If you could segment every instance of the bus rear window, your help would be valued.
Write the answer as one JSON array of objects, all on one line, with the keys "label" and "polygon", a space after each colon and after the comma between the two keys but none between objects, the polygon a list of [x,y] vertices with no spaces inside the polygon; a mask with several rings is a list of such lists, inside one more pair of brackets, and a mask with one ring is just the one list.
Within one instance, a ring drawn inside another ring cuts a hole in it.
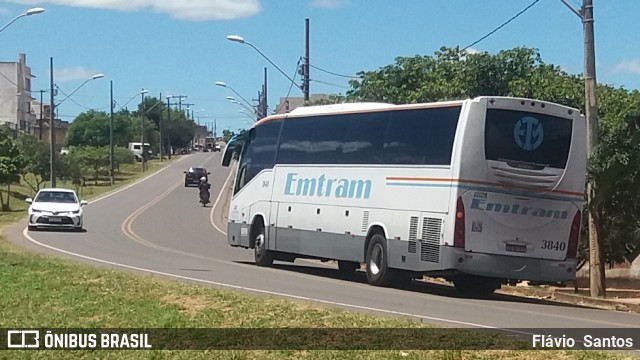
[{"label": "bus rear window", "polygon": [[570,149],[572,134],[572,120],[543,114],[501,109],[487,109],[485,128],[485,155],[487,160],[503,161],[513,166],[526,168],[539,169],[546,167],[565,169]]}]

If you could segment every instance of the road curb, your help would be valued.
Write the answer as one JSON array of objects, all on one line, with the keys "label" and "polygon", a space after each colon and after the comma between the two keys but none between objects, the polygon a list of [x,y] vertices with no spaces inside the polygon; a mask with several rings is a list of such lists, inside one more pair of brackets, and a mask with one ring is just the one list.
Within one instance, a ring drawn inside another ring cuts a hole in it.
[{"label": "road curb", "polygon": [[621,301],[617,299],[595,298],[578,294],[570,293],[563,291],[554,291],[554,297],[556,301],[579,305],[583,305],[625,312],[631,312],[640,313],[640,304],[629,303]]}]

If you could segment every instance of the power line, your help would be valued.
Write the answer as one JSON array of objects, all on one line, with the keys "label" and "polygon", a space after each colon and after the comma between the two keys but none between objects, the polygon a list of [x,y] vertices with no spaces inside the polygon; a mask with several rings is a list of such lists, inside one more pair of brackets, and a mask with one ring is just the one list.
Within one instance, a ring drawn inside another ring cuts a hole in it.
[{"label": "power line", "polygon": [[352,76],[340,74],[326,70],[323,69],[313,65],[309,64],[309,66],[320,71],[336,76],[348,78],[355,79],[359,79],[359,77]]},{"label": "power line", "polygon": [[[273,112],[273,113],[277,113],[284,105],[287,101],[290,95],[292,88],[295,83],[295,82],[291,82],[289,89],[286,96],[282,102],[282,106],[281,104],[280,108],[276,108]],[[298,73],[297,69],[299,68],[302,58],[300,57],[296,65],[296,72],[294,73],[293,80],[295,81],[295,79]]]},{"label": "power line", "polygon": [[487,34],[471,44],[462,49],[463,51],[475,45],[483,40],[487,38],[499,30],[524,13],[541,0],[534,0],[533,2],[521,11],[499,26]]},{"label": "power line", "polygon": [[323,84],[332,86],[344,89],[350,89],[349,87],[332,83],[322,81],[315,79],[310,79],[310,81]]}]

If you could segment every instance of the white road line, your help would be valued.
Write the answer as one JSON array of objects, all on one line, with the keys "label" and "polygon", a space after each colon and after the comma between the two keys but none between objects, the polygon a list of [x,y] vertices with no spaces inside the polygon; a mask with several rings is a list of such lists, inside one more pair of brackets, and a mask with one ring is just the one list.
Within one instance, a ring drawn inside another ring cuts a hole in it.
[{"label": "white road line", "polygon": [[212,209],[210,213],[210,222],[215,229],[219,232],[225,236],[227,236],[227,232],[221,229],[215,224],[214,217],[215,210],[218,205],[227,186],[227,184],[231,178],[235,171],[231,170],[229,175],[225,181],[220,191],[216,200],[212,206]]}]

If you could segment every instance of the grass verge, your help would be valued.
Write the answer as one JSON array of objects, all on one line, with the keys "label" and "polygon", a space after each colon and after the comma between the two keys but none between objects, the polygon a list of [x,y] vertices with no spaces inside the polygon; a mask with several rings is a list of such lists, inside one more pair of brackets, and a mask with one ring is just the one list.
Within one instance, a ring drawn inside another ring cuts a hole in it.
[{"label": "grass verge", "polygon": [[[101,269],[41,255],[35,255],[2,240],[0,244],[0,287],[0,328],[22,327],[59,328],[349,328],[421,328],[428,332],[432,330],[443,350],[433,351],[365,351],[361,350],[321,351],[276,350],[270,351],[167,351],[151,350],[129,351],[7,351],[0,354],[0,358],[26,358],[51,359],[56,358],[173,359],[215,358],[238,359],[274,359],[279,358],[314,359],[493,359],[546,360],[551,357],[555,359],[623,359],[621,355],[600,352],[572,351],[493,350],[473,351],[455,350],[461,339],[473,339],[495,349],[508,347],[526,349],[529,345],[505,336],[481,335],[461,330],[456,333],[443,333],[436,328],[430,328],[408,320],[384,318],[322,307],[310,303],[289,301],[276,298],[251,296],[240,292],[221,290],[148,276]],[[322,337],[319,341],[346,342],[330,335]],[[274,341],[283,341],[273,332]],[[386,339],[381,337],[374,340],[384,343]],[[289,344],[295,344],[295,339],[288,339]],[[348,341],[363,340],[349,338]]]}]

